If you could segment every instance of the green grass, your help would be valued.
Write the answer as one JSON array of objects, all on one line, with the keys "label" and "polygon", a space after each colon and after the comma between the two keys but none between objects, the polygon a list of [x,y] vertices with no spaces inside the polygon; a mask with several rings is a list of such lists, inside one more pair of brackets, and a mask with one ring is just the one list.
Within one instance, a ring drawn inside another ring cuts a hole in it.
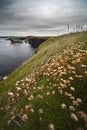
[{"label": "green grass", "polygon": [[[49,86],[50,81],[52,85],[56,83],[58,81],[54,81],[52,77],[49,78],[49,81],[47,81],[47,78],[49,77],[45,77],[40,75],[40,77],[38,77],[36,88],[35,91],[33,88],[27,96],[24,95],[20,100],[13,104],[11,108],[7,113],[0,110],[0,129],[3,128],[6,130],[49,130],[48,125],[50,124],[54,124],[56,130],[77,130],[77,128],[81,126],[85,130],[86,130],[85,124],[84,124],[83,120],[80,119],[77,124],[77,122],[75,122],[71,121],[70,114],[71,113],[69,109],[63,110],[60,108],[61,104],[65,102],[68,106],[71,103],[69,99],[64,97],[63,95],[58,94],[58,91],[56,87],[50,89],[46,87]],[[40,70],[42,66],[43,65],[47,62],[50,57],[54,56],[63,50],[63,49],[79,42],[83,42],[84,44],[84,49],[87,50],[87,32],[80,32],[82,33],[77,33],[66,35],[55,37],[53,37],[49,39],[45,42],[39,46],[37,53],[30,59],[23,64],[10,75],[9,76],[7,79],[1,82],[0,83],[0,107],[4,107],[8,102],[7,99],[9,98],[7,94],[10,91],[16,92],[15,89],[15,84],[18,80],[19,81],[28,75],[35,72],[37,69]],[[27,104],[32,104],[32,108],[34,109],[34,113],[30,112],[28,112],[29,120],[26,122],[21,121],[21,119],[17,117],[16,116],[16,120],[20,123],[21,127],[21,128],[16,124],[13,122],[8,126],[6,122],[7,122],[8,119],[10,119],[10,115],[9,113],[13,111],[14,107],[17,107],[17,112],[14,113],[17,114],[22,107],[24,110],[24,106]],[[83,110],[86,114],[87,112],[87,103],[86,99],[87,89],[87,82],[85,82],[84,86],[80,81],[76,79],[73,83],[72,81],[72,85],[76,85],[75,88],[76,90],[74,94],[75,97],[79,97],[82,99],[84,99],[82,105],[76,109],[79,110]],[[46,96],[47,92],[52,92],[53,90],[57,93],[54,95]],[[29,102],[27,98],[32,94],[34,95],[34,99],[30,101]],[[38,110],[39,108],[43,108],[43,114],[38,114]],[[40,86],[44,86],[44,87],[43,91],[39,91],[38,88],[38,87],[42,87]],[[43,99],[39,99],[37,95],[39,95],[38,94],[43,96]],[[87,64],[87,59],[85,62],[86,66]],[[40,121],[39,119],[41,116],[42,120]],[[52,87],[51,84],[50,87]],[[69,90],[70,89],[66,90],[69,91]]]}]

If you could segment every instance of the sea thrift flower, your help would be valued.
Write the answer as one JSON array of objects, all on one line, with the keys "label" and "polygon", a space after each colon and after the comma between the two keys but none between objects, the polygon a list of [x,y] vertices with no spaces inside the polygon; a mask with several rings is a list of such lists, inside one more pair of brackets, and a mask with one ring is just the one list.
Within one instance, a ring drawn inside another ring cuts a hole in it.
[{"label": "sea thrift flower", "polygon": [[79,98],[77,98],[77,102],[80,103],[82,103],[82,100]]},{"label": "sea thrift flower", "polygon": [[15,82],[15,86],[18,86],[20,84],[16,83]]},{"label": "sea thrift flower", "polygon": [[72,71],[72,74],[76,74],[76,72],[74,71]]},{"label": "sea thrift flower", "polygon": [[61,104],[62,109],[66,109],[66,104],[62,103],[64,104]]},{"label": "sea thrift flower", "polygon": [[29,115],[25,114],[22,116],[22,120],[25,122],[28,120],[28,116]]},{"label": "sea thrift flower", "polygon": [[81,61],[82,60],[78,59],[77,58],[76,63],[80,63]]},{"label": "sea thrift flower", "polygon": [[26,84],[22,83],[22,87],[23,86]]},{"label": "sea thrift flower", "polygon": [[43,99],[43,96],[39,94],[38,95],[37,97],[41,99]]},{"label": "sea thrift flower", "polygon": [[3,110],[5,108],[1,107],[0,110]]},{"label": "sea thrift flower", "polygon": [[62,90],[58,90],[61,95],[63,94],[63,91]]},{"label": "sea thrift flower", "polygon": [[32,108],[31,107],[30,112],[34,113],[34,109]]},{"label": "sea thrift flower", "polygon": [[34,97],[32,93],[29,98],[28,99],[28,100],[32,100]]},{"label": "sea thrift flower", "polygon": [[24,91],[25,96],[26,95],[28,95],[28,93],[26,89]]},{"label": "sea thrift flower", "polygon": [[18,92],[22,90],[20,87],[16,87],[16,89]]},{"label": "sea thrift flower", "polygon": [[50,96],[50,92],[47,92],[47,96]]},{"label": "sea thrift flower", "polygon": [[35,90],[36,90],[36,87],[32,88]]},{"label": "sea thrift flower", "polygon": [[85,67],[87,66],[82,64],[81,67],[83,68],[87,68]]},{"label": "sea thrift flower", "polygon": [[52,95],[56,94],[55,93],[55,91],[52,91]]},{"label": "sea thrift flower", "polygon": [[86,123],[87,123],[87,115],[82,111],[78,111],[80,112],[77,112],[80,117],[83,118]]},{"label": "sea thrift flower", "polygon": [[43,89],[43,87],[38,87],[38,90],[42,91]]},{"label": "sea thrift flower", "polygon": [[54,124],[49,124],[49,130],[55,130]]},{"label": "sea thrift flower", "polygon": [[70,100],[75,100],[75,97],[72,96],[68,98],[72,99]]},{"label": "sea thrift flower", "polygon": [[75,107],[73,106],[69,106],[69,108],[71,111],[75,111]]},{"label": "sea thrift flower", "polygon": [[38,112],[41,114],[43,114],[43,109],[39,109]]},{"label": "sea thrift flower", "polygon": [[27,113],[29,109],[29,105],[25,105],[25,110]]},{"label": "sea thrift flower", "polygon": [[19,93],[16,93],[16,97],[19,97],[20,96]]},{"label": "sea thrift flower", "polygon": [[87,71],[84,72],[85,77],[87,77]]},{"label": "sea thrift flower", "polygon": [[75,88],[74,87],[70,87],[71,90],[74,91],[75,91]]},{"label": "sea thrift flower", "polygon": [[74,81],[73,77],[69,77],[68,79],[72,81],[73,79]]},{"label": "sea thrift flower", "polygon": [[71,119],[74,121],[78,121],[78,120],[77,116],[73,113],[71,113]]},{"label": "sea thrift flower", "polygon": [[21,82],[19,81],[15,82],[18,84]]},{"label": "sea thrift flower", "polygon": [[8,92],[8,95],[12,97],[14,96],[13,92]]},{"label": "sea thrift flower", "polygon": [[77,101],[74,100],[72,101],[74,106],[78,106],[79,105]]},{"label": "sea thrift flower", "polygon": [[10,100],[13,102],[16,100],[13,98]]},{"label": "sea thrift flower", "polygon": [[27,78],[24,80],[28,81],[30,79]]}]

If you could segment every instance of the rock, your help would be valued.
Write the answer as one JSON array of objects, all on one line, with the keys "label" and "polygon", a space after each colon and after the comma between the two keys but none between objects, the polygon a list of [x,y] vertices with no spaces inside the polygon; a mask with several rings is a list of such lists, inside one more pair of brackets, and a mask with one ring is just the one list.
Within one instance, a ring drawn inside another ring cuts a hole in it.
[{"label": "rock", "polygon": [[30,36],[26,38],[26,39],[32,47],[36,48],[42,43],[48,39],[50,37],[38,37],[34,36]]},{"label": "rock", "polygon": [[14,37],[13,37],[6,39],[11,41],[11,44],[20,43],[24,42],[23,41],[23,39]]},{"label": "rock", "polygon": [[12,44],[17,43],[22,43],[22,40],[18,39],[10,39],[10,40]]}]

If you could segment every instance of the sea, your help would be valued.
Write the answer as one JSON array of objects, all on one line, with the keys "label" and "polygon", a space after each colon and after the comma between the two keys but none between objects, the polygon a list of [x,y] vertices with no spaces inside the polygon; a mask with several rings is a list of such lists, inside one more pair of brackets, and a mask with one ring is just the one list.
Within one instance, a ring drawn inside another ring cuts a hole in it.
[{"label": "sea", "polygon": [[27,44],[24,40],[23,42],[19,44],[20,43],[16,44],[11,44],[11,41],[6,39],[7,38],[0,38],[0,76],[6,77],[7,76],[11,73],[18,67],[31,57],[33,57],[31,56],[35,53],[35,49],[32,47],[31,46],[28,42]]}]

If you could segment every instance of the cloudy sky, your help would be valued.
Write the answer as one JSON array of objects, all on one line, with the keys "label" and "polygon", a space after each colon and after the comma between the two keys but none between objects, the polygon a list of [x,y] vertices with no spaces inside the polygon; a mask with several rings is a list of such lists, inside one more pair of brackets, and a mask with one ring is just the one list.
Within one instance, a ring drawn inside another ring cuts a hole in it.
[{"label": "cloudy sky", "polygon": [[57,35],[58,33],[67,29],[67,24],[69,24],[72,28],[77,24],[87,24],[87,0],[0,0],[0,35]]}]

